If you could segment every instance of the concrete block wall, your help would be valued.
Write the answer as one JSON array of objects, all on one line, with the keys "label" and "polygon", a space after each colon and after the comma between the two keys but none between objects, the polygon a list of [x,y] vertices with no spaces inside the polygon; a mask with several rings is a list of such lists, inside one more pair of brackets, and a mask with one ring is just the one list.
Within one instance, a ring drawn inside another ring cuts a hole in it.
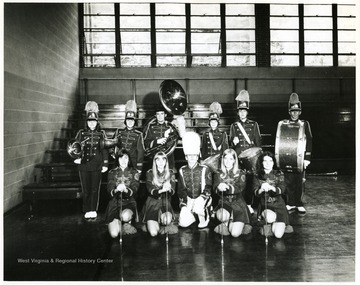
[{"label": "concrete block wall", "polygon": [[8,210],[22,202],[22,186],[34,181],[34,165],[43,161],[45,150],[51,148],[54,138],[59,137],[61,128],[67,126],[67,120],[73,112],[79,97],[78,79],[79,75],[78,4],[5,3],[4,8],[4,195],[4,213]]}]

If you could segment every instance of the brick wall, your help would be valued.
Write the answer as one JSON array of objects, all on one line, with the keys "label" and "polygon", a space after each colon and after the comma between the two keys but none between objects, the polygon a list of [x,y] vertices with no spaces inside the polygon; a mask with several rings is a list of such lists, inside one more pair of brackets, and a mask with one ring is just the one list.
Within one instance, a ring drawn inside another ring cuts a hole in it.
[{"label": "brick wall", "polygon": [[72,113],[78,99],[79,57],[78,34],[78,15],[77,4],[4,4],[4,213],[22,201],[22,186],[34,180],[34,165],[42,161],[45,154],[45,150],[51,148],[54,138],[59,136],[61,128],[67,125],[67,119]]}]

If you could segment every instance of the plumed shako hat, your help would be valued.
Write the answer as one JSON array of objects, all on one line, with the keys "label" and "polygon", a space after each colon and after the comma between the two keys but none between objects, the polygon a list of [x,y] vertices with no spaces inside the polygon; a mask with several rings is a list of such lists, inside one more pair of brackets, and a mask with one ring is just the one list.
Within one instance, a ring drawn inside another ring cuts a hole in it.
[{"label": "plumed shako hat", "polygon": [[288,104],[289,113],[291,111],[301,111],[301,103],[300,101],[297,93],[292,93],[290,96]]},{"label": "plumed shako hat", "polygon": [[209,121],[213,119],[219,121],[220,115],[223,111],[222,110],[221,104],[217,102],[214,102],[210,105],[209,109],[210,113],[209,117]]},{"label": "plumed shako hat", "polygon": [[183,150],[185,155],[189,155],[194,154],[198,155],[200,154],[200,150],[201,140],[199,134],[195,133],[197,132],[189,131],[191,132],[185,132],[182,138]]},{"label": "plumed shako hat", "polygon": [[85,106],[86,115],[86,119],[89,120],[98,120],[98,116],[99,110],[98,104],[94,101],[88,101]]},{"label": "plumed shako hat", "polygon": [[137,105],[135,101],[133,100],[128,100],[125,106],[125,119],[135,119],[137,111]]},{"label": "plumed shako hat", "polygon": [[237,102],[237,109],[244,109],[248,110],[249,108],[249,104],[250,100],[249,98],[249,94],[247,90],[241,90],[238,95],[235,99]]}]

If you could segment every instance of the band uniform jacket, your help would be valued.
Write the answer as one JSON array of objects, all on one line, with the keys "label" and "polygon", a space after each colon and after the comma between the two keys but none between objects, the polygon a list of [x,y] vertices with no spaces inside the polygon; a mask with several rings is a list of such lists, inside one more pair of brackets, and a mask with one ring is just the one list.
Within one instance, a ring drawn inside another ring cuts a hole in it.
[{"label": "band uniform jacket", "polygon": [[[119,213],[121,205],[123,210],[127,208],[131,209],[136,216],[137,221],[138,219],[136,205],[136,197],[140,184],[140,176],[138,172],[135,168],[129,167],[125,168],[124,170],[119,167],[117,167],[108,172],[108,179],[107,190],[111,198],[105,213],[105,222],[108,223],[112,221],[115,218],[119,219]],[[114,193],[114,191],[120,183],[124,183],[128,191],[127,193],[123,192],[120,196],[120,192]]]},{"label": "band uniform jacket", "polygon": [[[246,119],[245,123],[240,120],[234,123],[230,126],[230,132],[229,139],[230,145],[236,152],[239,156],[241,152],[252,147],[261,147],[261,137],[259,129],[258,123],[252,120]],[[246,139],[243,135],[237,123],[243,124],[242,125],[250,140],[250,144],[248,143]],[[233,144],[233,140],[236,136],[239,138],[239,142],[236,146]]]},{"label": "band uniform jacket", "polygon": [[[268,174],[261,170],[258,174],[253,176],[253,184],[254,194],[259,197],[260,197],[261,211],[265,209],[265,198],[266,200],[266,208],[274,211],[277,215],[277,222],[284,222],[285,224],[289,224],[289,218],[285,203],[283,196],[285,193],[285,186],[284,173],[280,170],[272,170]],[[276,191],[263,192],[259,195],[259,191],[263,182],[268,182],[270,185],[275,187]]]},{"label": "band uniform jacket", "polygon": [[[205,159],[211,156],[218,154],[222,154],[229,146],[228,141],[228,137],[226,133],[221,131],[217,128],[218,129],[208,131],[203,134],[202,138],[201,151],[202,159]],[[211,133],[214,141],[215,145],[211,142],[210,135]]]},{"label": "band uniform jacket", "polygon": [[175,190],[176,182],[174,172],[170,169],[170,179],[171,191],[165,192],[159,194],[159,190],[161,190],[165,181],[162,179],[162,184],[158,186],[153,183],[154,179],[154,174],[152,169],[149,169],[146,174],[146,187],[149,194],[146,201],[142,213],[142,217],[143,215],[142,221],[145,222],[149,220],[153,220],[158,221],[159,217],[159,213],[171,212],[174,221],[175,214],[171,205],[171,197],[175,194]]},{"label": "band uniform jacket", "polygon": [[210,169],[206,166],[197,163],[192,169],[187,165],[182,166],[179,170],[178,192],[178,196],[181,202],[186,204],[187,200],[187,197],[194,199],[198,198],[201,194],[205,199],[210,198],[212,186],[212,177]]},{"label": "band uniform jacket", "polygon": [[159,124],[156,120],[156,122],[149,125],[145,131],[144,138],[144,142],[146,149],[152,148],[158,146],[157,142],[157,138],[158,139],[165,137],[165,132],[169,130],[170,129],[172,130],[167,121],[163,122],[165,123]]},{"label": "band uniform jacket", "polygon": [[[214,182],[213,189],[220,199],[217,206],[214,210],[215,211],[223,207],[232,214],[234,223],[239,221],[244,223],[249,224],[251,220],[245,200],[242,193],[245,190],[247,181],[246,178],[246,172],[240,169],[234,174],[232,170],[231,170],[226,173],[216,173],[214,177]],[[225,183],[230,187],[224,192],[219,191],[218,186],[221,183]]]},{"label": "band uniform jacket", "polygon": [[143,165],[144,155],[144,143],[143,136],[142,132],[138,131],[139,130],[133,129],[129,130],[128,128],[123,128],[125,129],[118,129],[114,132],[113,138],[118,138],[119,142],[124,149],[129,153],[130,159],[133,167],[138,168],[136,169],[141,170]]},{"label": "band uniform jacket", "polygon": [[[242,193],[244,190],[246,186],[246,174],[244,170],[239,169],[237,173],[235,175],[232,170],[227,172],[228,173],[224,174],[220,172],[215,174],[213,188],[215,192],[220,197],[222,197],[223,195],[224,201],[228,201],[231,202],[234,200],[241,200],[245,202]],[[220,192],[217,188],[220,183],[226,183],[229,187],[229,189],[223,192]],[[246,208],[246,204],[244,204],[245,206]]]},{"label": "band uniform jacket", "polygon": [[308,160],[309,161],[311,160],[312,148],[312,134],[309,122],[305,120],[294,120],[296,121],[286,119],[281,122],[290,123],[299,123],[299,122],[304,124],[304,130],[306,138],[306,145],[304,157],[304,160]]},{"label": "band uniform jacket", "polygon": [[[154,177],[153,171],[154,170],[150,169],[147,171],[146,178],[146,187],[149,193],[150,197],[157,199],[163,198],[166,196],[165,193],[163,193],[159,194],[159,190],[163,189],[162,188],[162,184],[161,186],[158,186],[153,183]],[[176,182],[174,173],[171,169],[170,172],[170,179],[171,191],[166,194],[168,194],[168,198],[169,200],[171,196],[175,194],[175,188]]]},{"label": "band uniform jacket", "polygon": [[83,171],[101,171],[102,167],[104,166],[108,167],[108,150],[104,148],[100,149],[101,142],[106,138],[106,133],[102,130],[93,130],[88,129],[83,129],[79,130],[75,138],[75,140],[81,143],[82,147],[82,152],[81,162],[78,167],[78,170]]}]

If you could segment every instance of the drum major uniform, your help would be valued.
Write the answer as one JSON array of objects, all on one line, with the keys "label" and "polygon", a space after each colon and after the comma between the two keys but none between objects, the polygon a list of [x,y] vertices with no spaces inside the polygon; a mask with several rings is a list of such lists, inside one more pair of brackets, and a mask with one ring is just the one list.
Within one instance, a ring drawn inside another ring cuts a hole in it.
[{"label": "drum major uniform", "polygon": [[195,214],[199,220],[198,228],[203,228],[207,227],[210,220],[210,215],[209,210],[212,201],[211,197],[212,181],[212,177],[210,169],[207,166],[199,164],[198,160],[200,152],[200,136],[194,132],[186,132],[183,137],[183,148],[186,160],[187,160],[188,164],[183,166],[179,169],[178,194],[180,201],[180,205],[179,226],[183,227],[187,227],[196,221]]}]

